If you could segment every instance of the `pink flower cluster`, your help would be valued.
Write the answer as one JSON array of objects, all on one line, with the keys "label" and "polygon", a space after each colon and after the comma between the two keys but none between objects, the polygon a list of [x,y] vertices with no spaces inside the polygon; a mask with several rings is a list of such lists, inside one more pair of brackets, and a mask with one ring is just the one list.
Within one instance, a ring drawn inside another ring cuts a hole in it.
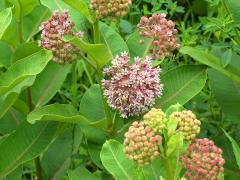
[{"label": "pink flower cluster", "polygon": [[67,62],[72,63],[75,59],[74,53],[78,52],[79,50],[78,48],[74,46],[69,43],[64,42],[62,39],[64,35],[75,35],[81,38],[83,34],[81,32],[76,34],[71,31],[72,27],[73,28],[74,24],[70,19],[69,14],[67,10],[63,10],[63,11],[60,15],[57,10],[53,12],[52,15],[48,21],[42,23],[40,28],[42,31],[41,35],[42,39],[40,40],[39,41],[39,45],[46,49],[51,50],[53,54],[53,61],[57,63],[64,64],[67,60]]},{"label": "pink flower cluster", "polygon": [[143,122],[137,122],[135,121],[129,128],[128,132],[125,133],[124,147],[124,151],[128,158],[129,159],[135,161],[138,165],[142,166],[151,163],[154,158],[159,155],[158,147],[162,142],[162,137],[159,135],[155,135],[155,134],[150,127],[146,126]]},{"label": "pink flower cluster", "polygon": [[104,94],[110,107],[119,110],[122,117],[126,118],[127,116],[131,116],[138,115],[147,111],[149,107],[155,103],[156,98],[162,95],[163,86],[160,82],[159,74],[160,72],[160,67],[152,68],[151,63],[151,58],[147,57],[142,60],[138,57],[134,58],[134,63],[132,64],[129,63],[129,57],[128,53],[124,52],[120,56],[116,56],[112,63],[112,67],[104,69],[104,73],[108,79],[102,79],[102,85],[104,90]]},{"label": "pink flower cluster", "polygon": [[90,8],[94,10],[96,14],[97,18],[97,19],[106,18],[118,18],[122,17],[126,15],[128,10],[129,10],[130,5],[132,4],[132,0],[90,0]]},{"label": "pink flower cluster", "polygon": [[216,180],[220,179],[220,175],[224,172],[224,168],[223,166],[225,162],[223,158],[222,157],[222,150],[216,146],[215,146],[213,141],[209,140],[206,138],[202,139],[195,139],[193,143],[188,148],[187,152],[180,157],[180,161],[182,161],[183,165],[182,165],[186,170],[185,177],[190,180],[198,180],[202,179],[209,180]]},{"label": "pink flower cluster", "polygon": [[[142,16],[140,22],[137,26],[138,27],[140,31],[140,35],[144,37],[150,38],[153,40],[150,52],[154,58],[159,59],[163,57],[172,57],[173,55],[173,51],[176,49],[180,48],[180,44],[178,42],[177,36],[176,36],[178,32],[175,28],[175,24],[173,21],[169,20],[166,19],[166,15],[164,14],[151,14],[153,15],[149,18]],[[141,39],[140,43],[144,43],[143,39],[142,41]]]}]

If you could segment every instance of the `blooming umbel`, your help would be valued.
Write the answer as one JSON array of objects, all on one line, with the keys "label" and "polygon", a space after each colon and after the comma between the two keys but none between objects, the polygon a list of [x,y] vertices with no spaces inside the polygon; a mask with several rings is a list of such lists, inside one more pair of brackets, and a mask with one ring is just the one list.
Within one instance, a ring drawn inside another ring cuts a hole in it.
[{"label": "blooming umbel", "polygon": [[146,164],[149,164],[158,154],[159,156],[158,146],[162,143],[162,139],[160,135],[155,135],[155,134],[150,127],[146,126],[143,122],[137,122],[135,121],[125,134],[124,147],[124,151],[128,158],[128,159],[133,160],[139,165],[142,166]]},{"label": "blooming umbel", "polygon": [[46,49],[51,50],[53,54],[53,61],[57,63],[63,64],[66,62],[72,63],[75,59],[75,53],[79,51],[79,49],[69,43],[64,42],[62,39],[64,35],[75,35],[80,38],[82,38],[83,33],[74,33],[70,30],[73,28],[74,24],[70,19],[69,14],[67,10],[63,10],[63,11],[60,15],[57,10],[53,12],[52,15],[48,21],[42,23],[40,28],[42,31],[41,35],[42,39],[39,41],[39,45]]},{"label": "blooming umbel", "polygon": [[[173,55],[173,51],[176,49],[180,48],[180,45],[176,36],[178,32],[175,28],[175,24],[173,21],[169,20],[166,19],[166,15],[164,14],[151,14],[153,15],[149,18],[142,16],[140,22],[137,26],[139,28],[141,36],[153,39],[152,44],[150,51],[150,52],[154,58],[161,59],[163,55],[165,57],[170,57]],[[142,39],[139,43],[143,43]]]},{"label": "blooming umbel", "polygon": [[129,8],[132,3],[132,1],[130,0],[90,0],[90,8],[95,11],[97,18],[98,19],[110,17],[111,18],[115,18],[122,17],[126,15]]},{"label": "blooming umbel", "polygon": [[160,67],[152,68],[151,63],[151,58],[147,57],[141,60],[140,58],[136,57],[133,64],[129,64],[129,57],[128,53],[124,52],[120,56],[116,56],[112,63],[112,67],[104,69],[104,73],[108,79],[102,80],[102,85],[104,90],[104,94],[107,99],[109,106],[120,111],[121,116],[125,118],[128,116],[138,115],[147,111],[149,106],[153,105],[157,97],[160,97],[162,94],[163,86],[160,82],[159,74],[160,72]]},{"label": "blooming umbel", "polygon": [[154,132],[160,134],[162,133],[162,129],[166,126],[165,124],[167,120],[166,117],[165,113],[160,109],[152,108],[149,112],[145,114],[143,118],[144,118],[144,121],[143,122],[148,126],[152,128]]},{"label": "blooming umbel", "polygon": [[178,122],[178,129],[183,132],[184,141],[185,140],[192,140],[199,134],[200,130],[200,126],[201,122],[196,118],[195,114],[192,113],[192,111],[183,111],[181,112],[173,112],[170,117],[173,118],[175,118]]},{"label": "blooming umbel", "polygon": [[180,161],[182,161],[182,165],[186,170],[185,177],[190,180],[216,180],[220,179],[221,174],[225,171],[223,166],[225,161],[222,157],[222,150],[216,146],[215,146],[213,141],[209,140],[206,138],[202,139],[195,139],[193,143],[188,147],[187,152],[180,157]]}]

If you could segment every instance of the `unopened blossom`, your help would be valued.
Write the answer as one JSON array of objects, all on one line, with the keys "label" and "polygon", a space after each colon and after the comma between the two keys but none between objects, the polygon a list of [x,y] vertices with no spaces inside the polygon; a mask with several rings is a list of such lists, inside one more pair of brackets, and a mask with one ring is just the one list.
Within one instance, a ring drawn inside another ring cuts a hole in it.
[{"label": "unopened blossom", "polygon": [[76,58],[75,53],[79,51],[79,49],[71,44],[63,41],[63,36],[66,35],[74,35],[80,38],[82,38],[83,34],[82,32],[76,33],[71,32],[73,27],[74,27],[74,23],[70,20],[70,18],[69,14],[67,10],[63,10],[63,12],[61,13],[57,12],[59,11],[54,11],[51,16],[47,21],[42,23],[40,28],[42,32],[41,33],[41,40],[39,40],[39,45],[46,49],[51,50],[53,54],[53,61],[60,64],[64,64],[66,62],[72,63],[75,59]]},{"label": "unopened blossom", "polygon": [[167,120],[166,117],[165,113],[160,109],[153,108],[143,116],[144,120],[143,122],[148,126],[152,128],[155,133],[162,134],[162,129],[167,125],[165,124]]},{"label": "unopened blossom", "polygon": [[202,139],[195,139],[193,143],[189,146],[186,152],[179,158],[182,163],[183,168],[186,169],[186,173],[183,175],[185,176],[187,180],[220,180],[220,178],[224,171],[224,167],[223,166],[225,162],[223,158],[222,157],[222,150],[216,146],[215,147],[214,142],[206,138]]},{"label": "unopened blossom", "polygon": [[125,16],[127,13],[131,4],[132,4],[132,0],[90,0],[90,8],[96,13],[97,19],[108,18],[119,18]]},{"label": "unopened blossom", "polygon": [[183,133],[184,140],[192,140],[199,134],[200,130],[200,128],[201,122],[198,120],[193,112],[188,110],[188,111],[177,112],[173,112],[170,117],[173,118],[175,118],[178,122],[178,130],[182,131]]},{"label": "unopened blossom", "polygon": [[[175,23],[171,20],[166,19],[166,15],[164,14],[152,14],[152,16],[148,18],[144,16],[141,19],[138,25],[136,26],[139,28],[141,36],[146,37],[152,39],[152,45],[151,43],[150,53],[153,57],[157,59],[161,59],[163,57],[172,57],[173,55],[173,51],[180,48],[180,45],[178,41],[177,34],[178,32],[176,28],[175,30]],[[144,43],[144,41],[140,39],[140,43]]]},{"label": "unopened blossom", "polygon": [[104,90],[104,94],[110,107],[119,111],[122,117],[126,118],[128,116],[140,115],[142,113],[146,112],[150,106],[154,104],[156,99],[162,95],[163,85],[161,84],[159,75],[160,71],[160,67],[154,68],[151,65],[151,58],[147,57],[141,60],[140,58],[136,57],[133,64],[129,63],[130,59],[128,53],[124,52],[120,56],[116,56],[112,62],[112,66],[104,69],[104,73],[107,79],[102,80],[102,85]]},{"label": "unopened blossom", "polygon": [[128,132],[125,133],[124,146],[124,151],[128,158],[129,159],[135,161],[138,165],[142,166],[151,163],[154,159],[155,157],[159,155],[159,153],[158,146],[162,143],[162,139],[160,135],[156,135],[149,126],[145,126],[144,122],[138,122],[136,121],[129,127]]}]

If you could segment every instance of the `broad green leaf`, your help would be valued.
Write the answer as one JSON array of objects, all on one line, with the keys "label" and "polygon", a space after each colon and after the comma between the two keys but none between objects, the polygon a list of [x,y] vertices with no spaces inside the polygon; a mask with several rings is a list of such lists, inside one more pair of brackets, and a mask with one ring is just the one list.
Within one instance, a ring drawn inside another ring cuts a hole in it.
[{"label": "broad green leaf", "polygon": [[[71,157],[73,154],[73,141],[74,133],[73,128],[69,128],[52,143],[44,154],[41,161],[42,168],[44,172],[46,180],[47,179],[61,179],[69,166],[71,162]],[[64,144],[64,149],[63,147]]]},{"label": "broad green leaf", "polygon": [[90,172],[84,167],[79,167],[77,168],[72,171],[70,171],[69,176],[69,180],[77,180],[81,179],[86,180],[100,180],[100,178],[98,178],[93,174]]},{"label": "broad green leaf", "polygon": [[4,95],[0,96],[0,118],[5,114],[10,107],[14,104],[18,97],[21,92],[22,91],[27,87],[31,86],[33,83],[35,79],[34,75],[33,77],[28,78],[18,84],[6,93]]},{"label": "broad green leaf", "polygon": [[72,105],[68,104],[50,104],[52,105],[48,105],[41,107],[40,107],[31,112],[27,117],[27,121],[33,124],[34,123],[36,123],[36,121],[55,121],[67,123],[75,123],[85,125],[93,125],[97,123],[95,121],[95,123],[90,121],[85,117],[78,112]]},{"label": "broad green leaf", "polygon": [[233,150],[237,163],[237,164],[240,169],[240,148],[237,142],[224,130],[223,130],[225,134],[231,143],[232,145]]},{"label": "broad green leaf", "polygon": [[8,112],[0,119],[0,134],[9,134],[18,128],[21,123],[25,120],[25,116],[21,113],[13,108],[9,108]]},{"label": "broad green leaf", "polygon": [[19,32],[18,34],[17,27],[18,29],[17,25],[18,27],[16,20],[13,18],[10,24],[5,31],[1,39],[3,41],[7,43],[13,47],[14,48],[16,48],[20,43]]},{"label": "broad green leaf", "polygon": [[170,157],[172,154],[175,155],[174,153],[179,154],[180,151],[183,146],[183,136],[181,132],[178,133],[173,135],[169,138],[169,139],[167,143],[167,149],[166,153],[167,157]]},{"label": "broad green leaf", "polygon": [[16,168],[20,165],[28,161],[33,159],[41,154],[51,142],[53,137],[54,137],[57,127],[57,125],[52,123],[39,123],[35,125],[34,126],[27,123],[22,123],[20,127],[13,133],[6,138],[0,145],[0,178],[5,176]]},{"label": "broad green leaf", "polygon": [[120,26],[120,31],[123,33],[130,34],[132,31],[134,27],[129,21],[121,19],[120,21],[119,28]]},{"label": "broad green leaf", "polygon": [[174,112],[179,112],[184,110],[184,108],[181,104],[177,103],[178,104],[172,105],[165,111],[165,113],[168,117]]},{"label": "broad green leaf", "polygon": [[5,31],[10,24],[12,19],[12,9],[10,8],[6,8],[8,9],[5,9],[1,11],[0,12],[0,39],[1,39]]},{"label": "broad green leaf", "polygon": [[42,49],[38,44],[36,41],[32,41],[32,42],[23,43],[17,47],[12,58],[12,63],[13,63],[18,60],[21,59],[22,59],[35,53],[36,53]]},{"label": "broad green leaf", "polygon": [[172,119],[168,119],[168,121],[166,123],[167,127],[167,131],[168,135],[169,136],[173,135],[175,131],[176,130],[178,125],[178,121],[174,118],[170,118]]},{"label": "broad green leaf", "polygon": [[52,57],[52,55],[49,51],[42,50],[38,52],[20,60],[19,60],[9,68],[6,72],[1,75],[0,84],[0,95],[2,95],[10,90],[26,79],[26,78],[34,76],[40,73],[44,68]]},{"label": "broad green leaf", "polygon": [[227,117],[233,121],[237,122],[239,121],[240,113],[239,109],[240,105],[240,82],[237,82],[233,80],[225,75],[215,70],[211,69],[209,69],[208,74],[209,74],[210,86],[213,91],[213,93],[215,96],[217,101],[221,107],[223,112]]},{"label": "broad green leaf", "polygon": [[34,35],[40,31],[39,28],[42,22],[46,20],[50,15],[50,11],[47,7],[40,5],[39,5],[35,7],[31,13],[24,17],[23,18],[23,33],[24,39],[28,42],[32,39]]},{"label": "broad green leaf", "polygon": [[196,48],[190,47],[184,47],[180,49],[180,51],[182,54],[186,54],[190,56],[197,61],[203,64],[208,65],[208,66],[213,68],[223,73],[233,79],[233,80],[240,81],[240,76],[239,76],[236,74],[225,69],[221,66],[221,60],[214,56],[210,54]]},{"label": "broad green leaf", "polygon": [[164,163],[163,159],[160,158],[160,156],[156,156],[153,161],[148,165],[144,165],[143,167],[137,167],[138,169],[138,179],[145,180],[161,180],[160,176],[165,177],[165,173]]},{"label": "broad green leaf", "polygon": [[84,41],[81,39],[73,37],[66,36],[65,39],[65,41],[70,43],[78,47],[87,54],[89,59],[90,59],[94,62],[100,67],[101,67],[108,63],[113,57],[110,51],[106,45],[102,44],[89,44]]},{"label": "broad green leaf", "polygon": [[19,60],[14,64],[4,73],[0,76],[0,106],[0,118],[6,112],[11,105],[13,105],[19,94],[23,89],[32,85],[35,79],[36,75],[40,73],[45,67],[52,56],[51,53],[50,53],[43,50],[40,51],[20,60]]},{"label": "broad green leaf", "polygon": [[13,11],[13,15],[18,19],[19,19],[25,16],[30,13],[39,2],[38,0],[7,0],[14,6]]},{"label": "broad green leaf", "polygon": [[239,0],[223,0],[223,1],[225,4],[227,9],[232,16],[233,19],[236,24],[240,24],[240,18],[239,20],[240,14],[240,10],[239,12],[240,6]]},{"label": "broad green leaf", "polygon": [[27,104],[28,103],[22,100],[23,99],[18,98],[13,105],[13,109],[14,108],[20,112],[26,115],[27,113],[28,115],[29,109],[29,108]]},{"label": "broad green leaf", "polygon": [[137,170],[136,166],[133,161],[128,160],[126,156],[123,151],[123,145],[118,142],[114,140],[109,140],[111,141],[106,141],[103,146],[102,149],[100,156],[103,164],[106,169],[113,175],[116,180],[133,180],[138,179]]},{"label": "broad green leaf", "polygon": [[232,56],[233,54],[232,49],[229,49],[223,53],[221,59],[221,63],[224,68],[229,64],[230,64],[231,60],[232,60]]},{"label": "broad green leaf", "polygon": [[100,28],[101,34],[105,42],[105,43],[111,52],[114,57],[124,51],[129,52],[128,46],[127,45],[120,35],[116,32],[110,27],[108,26],[104,23],[100,23]]},{"label": "broad green leaf", "polygon": [[88,141],[88,152],[90,156],[92,162],[100,168],[103,169],[103,167],[100,157],[100,153],[102,148],[102,144],[103,144],[105,141],[100,144],[101,143],[91,142]]},{"label": "broad green leaf", "polygon": [[[85,117],[94,121],[96,121],[104,118],[104,112],[102,103],[102,99],[100,87],[98,84],[94,84],[89,88],[83,96],[80,105],[80,113],[85,116]],[[89,108],[90,107],[92,108]]]},{"label": "broad green leaf", "polygon": [[191,99],[201,91],[205,84],[207,79],[206,67],[205,66],[197,65],[185,65],[173,69],[167,72],[161,76],[161,80],[164,85],[163,96],[157,99],[156,104],[157,107],[161,107],[162,109],[166,109],[173,104],[179,103],[183,105]]},{"label": "broad green leaf", "polygon": [[21,166],[19,167],[13,171],[5,177],[4,176],[4,180],[20,180],[22,177],[23,166],[22,168]]},{"label": "broad green leaf", "polygon": [[2,41],[0,41],[0,52],[4,52],[5,53],[0,53],[0,67],[4,66],[4,67],[8,68],[9,67],[11,63],[11,59],[13,54],[13,49],[6,43]]},{"label": "broad green leaf", "polygon": [[[139,34],[139,31],[136,31],[130,35],[126,41],[127,44],[129,49],[130,54],[132,58],[135,57],[140,56],[138,57],[142,57],[146,55],[147,55],[148,52],[152,42],[152,39],[147,38],[143,37],[142,38]],[[144,42],[142,45],[140,42],[140,40],[143,40]]]},{"label": "broad green leaf", "polygon": [[75,9],[86,18],[87,18],[90,23],[93,23],[93,17],[91,15],[87,5],[83,0],[63,0],[64,2],[70,6]]},{"label": "broad green leaf", "polygon": [[31,88],[33,104],[35,104],[35,108],[42,106],[49,102],[52,98],[59,90],[67,76],[67,75],[70,71],[71,65],[66,64],[65,66],[61,65],[51,62],[50,62],[40,74],[38,74],[36,79],[32,87]]}]

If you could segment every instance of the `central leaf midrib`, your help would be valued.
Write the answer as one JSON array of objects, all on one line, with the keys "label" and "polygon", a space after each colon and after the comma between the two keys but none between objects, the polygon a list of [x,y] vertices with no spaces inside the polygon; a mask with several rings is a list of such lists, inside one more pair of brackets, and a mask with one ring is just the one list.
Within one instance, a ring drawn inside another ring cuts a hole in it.
[{"label": "central leaf midrib", "polygon": [[48,124],[46,124],[44,128],[40,131],[39,135],[33,139],[32,143],[28,145],[25,149],[20,155],[16,157],[14,161],[9,164],[5,169],[6,170],[4,170],[0,173],[0,177],[6,173],[7,172],[13,167],[11,166],[14,166],[17,161],[23,157],[28,150],[32,147],[42,134],[45,130]]},{"label": "central leaf midrib", "polygon": [[125,170],[122,166],[118,161],[114,153],[113,152],[113,151],[110,145],[109,144],[109,148],[114,158],[114,159],[119,167],[122,171],[125,176],[130,180],[131,180],[131,179]]}]

